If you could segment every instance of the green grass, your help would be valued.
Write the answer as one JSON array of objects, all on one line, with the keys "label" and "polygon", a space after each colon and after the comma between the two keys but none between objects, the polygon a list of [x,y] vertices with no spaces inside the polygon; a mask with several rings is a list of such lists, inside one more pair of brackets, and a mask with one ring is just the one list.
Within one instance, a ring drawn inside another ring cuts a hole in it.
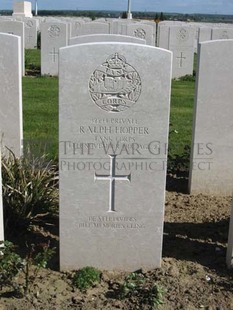
[{"label": "green grass", "polygon": [[[30,146],[31,151],[42,153],[48,153],[51,159],[58,157],[58,79],[49,77],[23,77],[23,107],[24,145],[26,149]],[[46,148],[44,149],[44,144],[46,144]]]},{"label": "green grass", "polygon": [[[46,148],[46,153],[49,153],[49,157],[52,159],[58,157],[58,78],[27,76],[23,78],[23,102],[24,124],[24,140],[34,140],[36,145],[38,141],[46,141],[50,143]],[[195,81],[184,81],[174,80],[172,83],[171,106],[170,125],[170,135],[169,139],[170,151],[170,155],[183,155],[185,145],[191,145],[192,127],[192,120],[194,100]],[[40,50],[27,50],[28,58],[31,64],[36,66],[40,65]],[[36,146],[39,148],[43,151],[40,146]]]},{"label": "green grass", "polygon": [[41,64],[40,55],[40,50],[34,49],[29,49],[25,50],[25,64],[26,70],[28,67],[29,69],[31,65],[35,66],[35,67],[39,68]]},{"label": "green grass", "polygon": [[170,122],[170,132],[169,143],[172,154],[177,154],[181,155],[184,149],[185,145],[191,146],[192,132],[193,109],[194,103],[194,96],[195,82],[189,81],[173,81],[172,84],[171,105]]}]

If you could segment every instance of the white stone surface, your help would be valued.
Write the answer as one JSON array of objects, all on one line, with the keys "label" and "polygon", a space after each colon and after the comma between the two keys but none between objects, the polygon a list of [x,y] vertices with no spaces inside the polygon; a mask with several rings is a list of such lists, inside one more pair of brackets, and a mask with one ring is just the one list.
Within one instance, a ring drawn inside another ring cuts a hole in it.
[{"label": "white stone surface", "polygon": [[13,12],[12,16],[15,17],[25,17],[32,18],[32,6],[31,2],[27,1],[23,1],[25,2],[14,2],[13,8]]},{"label": "white stone surface", "polygon": [[60,127],[59,131],[60,151],[60,258],[61,269],[76,269],[86,266],[93,266],[101,269],[134,271],[139,268],[155,268],[160,266],[162,246],[166,169],[166,147],[168,135],[171,76],[171,52],[145,45],[125,43],[92,43],[72,46],[60,49],[59,72],[60,94],[59,93]]},{"label": "white stone surface", "polygon": [[231,39],[233,39],[233,28],[213,28],[212,31],[212,40]]},{"label": "white stone surface", "polygon": [[233,95],[233,40],[219,40],[217,41],[209,41],[200,43],[198,76],[196,87],[196,94],[193,131],[193,144],[192,148],[189,185],[190,192],[195,194],[199,193],[214,194],[231,195],[233,187],[233,133],[231,129],[233,128],[233,117],[232,119],[233,109],[232,101]]},{"label": "white stone surface", "polygon": [[22,155],[23,128],[22,121],[22,89],[21,66],[21,54],[20,37],[17,36],[0,33],[0,82],[1,86],[0,91],[0,142],[2,146],[2,151],[5,156],[9,153],[6,147],[12,151],[18,157]]},{"label": "white stone surface", "polygon": [[193,28],[189,27],[181,26],[171,26],[169,32],[169,50],[173,52],[173,67],[172,78],[178,78],[187,75],[193,75],[194,50],[194,36],[195,34]]},{"label": "white stone surface", "polygon": [[38,20],[34,19],[26,19],[24,20],[25,34],[25,48],[28,49],[33,49],[37,48],[37,36],[38,24]]},{"label": "white stone surface", "polygon": [[126,33],[128,36],[132,36],[138,38],[146,40],[146,44],[148,45],[155,46],[155,38],[156,40],[154,29],[155,28],[150,25],[141,23],[129,23],[131,24],[127,24],[127,28]]},{"label": "white stone surface", "polygon": [[93,35],[89,35],[73,37],[69,39],[69,45],[80,44],[95,42],[125,42],[141,44],[146,44],[146,42],[144,39],[140,39],[135,37],[119,35],[105,34],[97,34]]},{"label": "white stone surface", "polygon": [[79,34],[81,35],[98,34],[110,34],[110,23],[106,22],[105,23],[95,22],[89,22],[81,25],[81,29],[79,30]]},{"label": "white stone surface", "polygon": [[58,60],[59,48],[64,47],[68,45],[68,27],[66,23],[51,22],[49,23],[45,23],[41,24],[41,74],[45,75],[58,76]]},{"label": "white stone surface", "polygon": [[169,47],[169,27],[168,25],[160,24],[159,22],[158,29],[158,47],[166,49],[170,48]]},{"label": "white stone surface", "polygon": [[211,40],[212,33],[212,29],[209,27],[200,27],[199,30],[199,43]]},{"label": "white stone surface", "polygon": [[19,21],[0,21],[0,33],[6,33],[11,34],[16,36],[20,36],[21,40],[21,57],[22,57],[21,61],[22,69],[21,71],[23,76],[25,75],[25,57],[24,48],[25,48],[24,44],[25,40],[24,23]]}]

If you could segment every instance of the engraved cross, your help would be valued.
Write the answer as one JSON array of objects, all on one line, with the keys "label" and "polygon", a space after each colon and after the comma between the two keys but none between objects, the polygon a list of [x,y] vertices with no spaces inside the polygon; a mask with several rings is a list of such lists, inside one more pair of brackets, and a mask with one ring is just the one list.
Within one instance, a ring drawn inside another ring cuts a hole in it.
[{"label": "engraved cross", "polygon": [[54,63],[56,62],[56,58],[58,55],[58,51],[56,51],[56,48],[52,48],[54,49],[49,53],[50,57],[51,55]]},{"label": "engraved cross", "polygon": [[183,66],[183,60],[187,58],[183,56],[183,52],[181,52],[180,56],[176,58],[179,60],[179,68],[182,68]]},{"label": "engraved cross", "polygon": [[116,156],[118,155],[109,155],[110,157],[110,171],[109,175],[99,175],[95,173],[94,179],[95,181],[97,180],[108,181],[110,182],[109,193],[109,208],[108,212],[115,212],[115,182],[116,180],[123,181],[131,181],[131,174],[127,175],[117,175],[115,174]]}]

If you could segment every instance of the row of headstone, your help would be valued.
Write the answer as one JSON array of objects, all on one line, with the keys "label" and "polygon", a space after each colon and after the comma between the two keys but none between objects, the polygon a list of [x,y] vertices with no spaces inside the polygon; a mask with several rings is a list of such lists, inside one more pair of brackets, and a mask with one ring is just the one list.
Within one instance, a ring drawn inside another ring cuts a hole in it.
[{"label": "row of headstone", "polygon": [[[161,255],[162,231],[166,165],[166,151],[163,157],[158,152],[159,144],[167,145],[169,105],[170,92],[171,52],[129,42],[127,43],[103,43],[81,44],[61,49],[60,62],[60,141],[64,141],[60,147],[61,181],[61,262],[62,268],[72,268],[79,260],[79,268],[87,263],[101,268],[133,270],[140,267],[152,268],[160,265]],[[190,189],[191,193],[224,194],[231,194],[233,186],[232,167],[233,149],[231,129],[233,126],[231,115],[231,99],[233,95],[231,84],[233,78],[230,64],[233,62],[233,39],[200,43],[197,81],[193,139],[190,174]],[[0,122],[1,142],[4,154],[10,148],[18,158],[22,154],[22,95],[21,72],[21,39],[14,35],[0,34],[1,97]],[[142,243],[153,225],[158,233],[153,235],[144,244],[143,250],[148,254],[143,256],[136,248],[132,248],[133,263],[124,254],[130,243],[135,244]],[[86,254],[82,256],[75,245],[77,240]],[[93,260],[99,250],[102,254],[96,265]],[[230,229],[228,259],[232,252]],[[100,181],[109,181],[109,191],[105,188],[105,183]],[[149,248],[149,244],[155,244],[158,251]],[[104,247],[94,247],[98,240]],[[130,237],[122,243],[125,234]],[[115,251],[121,246],[122,252]],[[74,199],[70,202],[70,192]],[[90,201],[90,193],[94,199]],[[80,216],[75,218],[75,212]]]}]

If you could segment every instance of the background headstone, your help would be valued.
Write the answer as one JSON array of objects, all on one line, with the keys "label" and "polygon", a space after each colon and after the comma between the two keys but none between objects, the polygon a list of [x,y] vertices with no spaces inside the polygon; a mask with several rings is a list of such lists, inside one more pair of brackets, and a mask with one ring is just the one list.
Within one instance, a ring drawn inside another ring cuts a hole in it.
[{"label": "background headstone", "polygon": [[233,117],[233,107],[232,103],[233,95],[233,89],[232,85],[233,81],[233,40],[219,40],[217,41],[211,41],[200,43],[197,80],[196,87],[196,94],[193,131],[193,141],[192,145],[189,187],[191,193],[221,194],[226,195],[231,195],[233,186]]},{"label": "background headstone", "polygon": [[110,24],[106,22],[105,23],[95,22],[89,22],[87,23],[81,24],[79,32],[80,35],[99,34],[110,34]]},{"label": "background headstone", "polygon": [[233,29],[231,28],[213,28],[212,31],[212,40],[231,39],[233,39]]},{"label": "background headstone", "polygon": [[58,76],[58,60],[59,48],[64,47],[68,45],[68,27],[66,23],[51,22],[49,23],[45,23],[41,24],[41,75],[47,75]]},{"label": "background headstone", "polygon": [[32,49],[37,48],[37,37],[38,21],[35,19],[26,19],[25,21],[24,19],[25,31],[25,48],[28,49]]},{"label": "background headstone", "polygon": [[[139,268],[150,268],[159,267],[161,262],[166,170],[166,147],[168,135],[171,77],[171,52],[145,45],[121,43],[95,43],[70,46],[60,50],[59,69],[60,95],[60,127],[59,131],[60,151],[60,256],[61,269],[75,269],[87,266],[113,270],[135,270]],[[160,147],[163,151],[159,152]]]},{"label": "background headstone", "polygon": [[20,37],[0,33],[0,84],[1,82],[0,92],[0,142],[2,146],[2,154],[6,155],[8,152],[7,147],[18,157],[22,155],[23,128],[22,119],[22,89],[21,66],[21,48],[20,44],[21,42]]},{"label": "background headstone", "polygon": [[131,36],[138,38],[146,40],[146,44],[149,45],[155,46],[155,42],[156,38],[155,35],[155,29],[153,26],[141,23],[131,23],[127,24],[127,26],[126,35]]},{"label": "background headstone", "polygon": [[89,35],[73,37],[69,39],[69,45],[80,44],[95,42],[125,42],[141,44],[146,44],[145,40],[134,37],[128,36],[119,35],[107,34],[96,34],[94,35]]},{"label": "background headstone", "polygon": [[25,40],[24,23],[20,21],[0,21],[0,33],[6,33],[18,36],[20,36],[21,40],[21,58],[22,72],[21,70],[23,77],[25,74],[25,52],[24,48],[25,48],[24,44]]},{"label": "background headstone", "polygon": [[194,29],[190,27],[180,26],[171,26],[169,32],[169,50],[173,52],[173,69],[172,78],[178,78],[187,75],[193,75],[194,49]]},{"label": "background headstone", "polygon": [[212,29],[209,27],[200,27],[199,30],[199,43],[206,41],[212,40],[211,39],[211,33]]}]

